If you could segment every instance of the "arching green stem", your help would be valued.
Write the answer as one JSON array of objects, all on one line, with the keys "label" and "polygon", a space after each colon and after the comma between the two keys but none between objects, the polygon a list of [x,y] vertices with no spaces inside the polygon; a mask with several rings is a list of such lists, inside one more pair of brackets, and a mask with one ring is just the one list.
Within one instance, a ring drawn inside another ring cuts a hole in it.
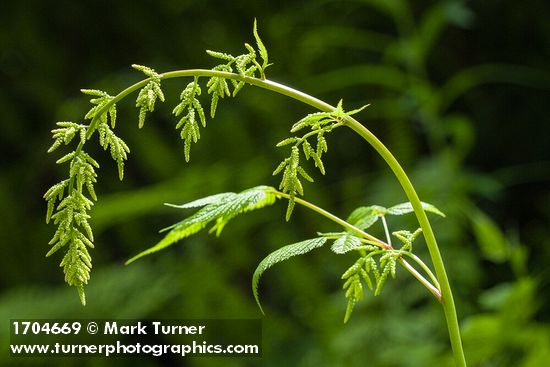
[{"label": "arching green stem", "polygon": [[[347,117],[343,122],[368,142],[386,162],[398,180],[413,208],[423,233],[441,290],[441,301],[446,319],[452,348],[457,367],[465,367],[466,363],[463,351],[455,305],[450,285],[439,249],[432,229],[426,214],[423,209],[419,198],[410,180],[397,160],[384,144],[364,126],[352,117]],[[191,69],[168,72],[160,74],[160,79],[167,79],[183,77],[209,77],[216,76],[240,81],[284,95],[309,105],[321,111],[328,112],[334,111],[335,107],[310,95],[289,87],[269,80],[242,76],[238,74],[212,70],[200,69]],[[87,138],[90,138],[97,127],[99,118],[108,108],[128,95],[146,85],[150,79],[145,79],[125,89],[117,95],[96,114],[88,129]],[[82,148],[83,142],[77,148],[77,153]]]},{"label": "arching green stem", "polygon": [[441,301],[446,319],[452,348],[456,365],[460,367],[465,367],[466,365],[459,328],[455,305],[450,285],[442,258],[432,229],[426,214],[422,207],[421,202],[410,180],[399,163],[387,147],[366,128],[356,120],[350,117],[347,122],[350,127],[371,144],[387,163],[400,183],[408,199],[412,205],[416,216],[422,229],[441,289]]}]

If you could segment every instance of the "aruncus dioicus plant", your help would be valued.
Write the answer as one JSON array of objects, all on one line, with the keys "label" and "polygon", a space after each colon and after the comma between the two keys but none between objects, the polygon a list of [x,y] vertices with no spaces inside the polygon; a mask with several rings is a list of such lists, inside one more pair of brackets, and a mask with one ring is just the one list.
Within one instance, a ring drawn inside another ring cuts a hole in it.
[{"label": "aruncus dioicus plant", "polygon": [[[157,73],[154,69],[139,65],[132,66],[147,77],[113,96],[101,90],[82,89],[83,93],[92,97],[92,106],[81,122],[58,122],[56,129],[52,130],[54,142],[48,152],[77,141],[74,150],[57,160],[57,164],[68,164],[69,176],[49,189],[44,196],[47,202],[47,222],[52,220],[58,228],[50,242],[51,248],[45,256],[50,256],[61,249],[65,252],[60,264],[65,274],[65,281],[76,288],[82,304],[86,303],[84,288],[90,278],[92,263],[89,249],[94,247],[93,231],[89,223],[90,210],[97,198],[94,188],[97,178],[98,162],[85,151],[85,146],[96,135],[100,146],[109,151],[118,166],[119,178],[123,179],[124,165],[130,151],[128,146],[115,132],[117,113],[116,104],[139,90],[135,106],[139,108],[138,127],[143,127],[147,114],[154,111],[157,100],[163,102],[165,98],[161,85],[164,80],[179,78],[191,79],[180,95],[180,103],[174,107],[173,113],[179,120],[175,126],[183,140],[185,160],[189,161],[192,144],[200,140],[200,129],[206,127],[206,113],[200,101],[202,80],[207,79],[206,90],[210,98],[210,117],[214,119],[219,101],[227,97],[235,97],[246,84],[274,92],[304,103],[318,110],[302,118],[291,127],[292,136],[278,143],[278,147],[290,148],[289,156],[278,165],[273,173],[282,177],[279,187],[259,186],[236,193],[230,192],[213,195],[181,205],[170,205],[180,209],[201,208],[192,215],[165,229],[166,235],[157,244],[128,260],[127,264],[169,246],[182,239],[198,232],[213,222],[210,232],[220,235],[225,225],[238,215],[272,205],[278,200],[288,201],[286,220],[290,219],[296,204],[316,212],[337,224],[340,231],[328,233],[317,233],[316,237],[282,247],[267,256],[258,266],[252,277],[252,292],[260,308],[258,285],[262,273],[274,264],[308,252],[332,242],[331,249],[336,254],[357,253],[357,260],[341,275],[347,303],[344,321],[348,321],[356,303],[362,299],[366,288],[379,295],[388,277],[394,277],[399,265],[408,271],[442,306],[447,323],[451,345],[457,366],[466,366],[452,292],[437,242],[426,213],[444,216],[435,206],[420,201],[414,187],[402,167],[387,147],[363,125],[353,117],[363,109],[345,110],[341,101],[335,106],[285,85],[267,79],[266,70],[270,65],[266,48],[259,36],[255,21],[253,32],[257,47],[245,43],[246,53],[236,56],[221,52],[207,51],[209,55],[223,62],[211,69],[191,69]],[[304,192],[302,181],[314,181],[303,167],[303,162],[311,159],[321,174],[326,174],[322,159],[328,150],[326,136],[341,127],[350,128],[371,145],[385,161],[399,182],[409,201],[387,208],[375,205],[358,207],[344,220],[301,198]],[[414,212],[420,227],[412,231],[406,229],[390,232],[387,218]],[[424,238],[434,267],[434,271],[413,253],[413,243],[421,234]],[[378,222],[384,227],[385,238],[380,239],[368,233],[368,229]]]}]

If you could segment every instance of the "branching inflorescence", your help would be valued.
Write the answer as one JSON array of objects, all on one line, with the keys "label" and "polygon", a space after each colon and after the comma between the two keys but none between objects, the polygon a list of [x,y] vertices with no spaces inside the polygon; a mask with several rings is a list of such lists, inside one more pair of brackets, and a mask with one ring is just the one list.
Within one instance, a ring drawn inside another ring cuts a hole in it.
[{"label": "branching inflorescence", "polygon": [[[114,133],[117,115],[116,104],[130,93],[139,90],[135,106],[139,108],[138,127],[143,128],[147,113],[154,111],[157,100],[166,101],[161,86],[161,80],[179,77],[193,77],[181,93],[179,102],[173,109],[173,113],[179,120],[175,127],[184,143],[184,157],[187,162],[190,158],[191,145],[200,139],[200,128],[206,127],[206,115],[199,98],[202,92],[199,78],[207,76],[206,88],[210,99],[210,117],[214,118],[220,99],[237,95],[246,83],[280,93],[318,108],[321,112],[311,113],[294,124],[291,129],[292,136],[278,143],[277,147],[290,146],[290,154],[274,170],[273,175],[282,174],[279,190],[269,186],[258,186],[239,193],[223,193],[210,196],[181,205],[170,205],[180,209],[200,208],[196,213],[165,229],[167,233],[157,244],[133,257],[127,263],[158,251],[200,231],[213,222],[210,231],[220,235],[226,224],[238,215],[272,205],[279,199],[287,199],[286,220],[289,220],[296,204],[306,207],[342,226],[340,232],[318,233],[316,237],[279,248],[261,261],[252,277],[252,290],[259,307],[258,283],[263,272],[275,264],[295,256],[309,252],[332,241],[331,250],[337,254],[357,253],[356,261],[341,275],[348,305],[343,320],[347,322],[357,302],[363,298],[365,287],[379,295],[388,277],[395,277],[397,264],[401,264],[443,304],[449,327],[451,341],[458,365],[465,366],[452,296],[439,251],[425,212],[430,212],[443,216],[441,212],[430,204],[420,202],[408,178],[393,156],[382,143],[352,117],[367,106],[346,112],[341,101],[334,107],[306,94],[266,79],[265,71],[269,64],[267,51],[259,36],[255,21],[253,32],[257,48],[245,43],[245,54],[234,56],[223,52],[207,51],[209,55],[224,62],[209,70],[193,69],[159,74],[148,66],[132,65],[148,77],[113,96],[103,91],[84,89],[83,93],[91,96],[92,107],[84,117],[90,123],[58,122],[58,128],[52,130],[54,142],[48,153],[77,140],[76,148],[58,160],[57,164],[69,164],[69,177],[52,186],[43,196],[48,201],[46,221],[53,220],[58,227],[50,243],[48,257],[64,247],[65,253],[61,262],[67,283],[77,288],[81,303],[85,304],[84,286],[89,281],[92,264],[88,248],[93,248],[94,239],[88,213],[97,197],[94,189],[99,165],[83,148],[97,130],[100,146],[109,152],[118,167],[120,180],[124,175],[124,164],[130,151],[126,143]],[[322,159],[328,148],[326,135],[341,126],[351,127],[377,150],[396,174],[410,201],[388,208],[378,206],[358,207],[345,221],[299,197],[304,195],[302,180],[314,181],[305,169],[301,155],[307,161],[311,159],[315,167],[324,175],[325,169]],[[417,215],[421,227],[413,232],[406,230],[395,231],[391,234],[403,244],[399,249],[393,248],[386,216],[401,215],[413,212]],[[436,274],[412,252],[413,242],[423,232],[434,263]],[[365,232],[380,220],[386,236],[383,240]],[[413,266],[407,261],[412,261],[420,270]]]},{"label": "branching inflorescence", "polygon": [[[300,137],[295,136],[285,139],[277,144],[278,147],[292,145],[290,156],[282,161],[272,174],[276,175],[283,172],[282,180],[279,187],[284,192],[290,195],[286,216],[286,220],[289,220],[295,204],[294,199],[296,194],[303,195],[303,186],[300,180],[300,176],[308,181],[313,182],[313,180],[300,164],[300,145],[306,160],[312,159],[315,165],[324,176],[325,170],[322,157],[328,150],[325,134],[330,132],[334,129],[344,125],[344,120],[348,117],[359,112],[367,106],[346,113],[343,109],[341,100],[334,111],[328,112],[319,112],[310,114],[300,120],[292,126],[291,133],[295,133],[307,128],[311,130]],[[316,139],[315,149],[308,139],[313,137],[314,135]]]},{"label": "branching inflorescence", "polygon": [[[52,131],[54,142],[48,152],[53,152],[61,146],[69,144],[78,136],[78,144],[75,149],[58,160],[58,164],[69,163],[69,178],[52,186],[44,196],[48,203],[46,222],[53,219],[58,228],[49,244],[53,246],[47,254],[48,257],[63,247],[67,248],[61,263],[68,284],[77,288],[82,304],[85,304],[84,285],[89,281],[92,264],[88,248],[93,248],[93,236],[88,213],[97,197],[94,188],[97,178],[96,170],[100,165],[84,150],[84,146],[97,130],[100,146],[109,151],[113,160],[117,163],[120,181],[124,175],[124,164],[130,151],[128,145],[114,133],[117,115],[116,103],[125,96],[124,91],[115,97],[101,90],[82,89],[82,93],[94,97],[90,100],[92,107],[83,119],[90,120],[88,125],[71,122],[57,122],[58,128]],[[198,98],[201,94],[199,75],[195,75],[194,80],[185,87],[180,96],[180,102],[173,110],[173,114],[180,119],[176,126],[184,143],[185,160],[189,161],[190,157],[191,143],[196,143],[200,138],[199,125],[206,126],[205,112]],[[258,34],[255,22],[254,33],[258,50],[245,43],[247,53],[237,56],[211,51],[207,53],[226,62],[212,69],[230,74],[235,69],[239,76],[253,78],[258,76],[265,79],[265,69],[269,66],[267,52]],[[148,78],[139,85],[140,89],[135,104],[139,108],[138,123],[139,129],[144,126],[147,114],[154,111],[157,100],[164,102],[165,97],[161,87],[162,74],[158,74],[154,69],[140,65],[132,65],[133,68],[144,73]],[[244,80],[229,79],[226,75],[212,75],[207,83],[208,92],[211,96],[211,108],[210,115],[214,118],[219,99],[229,96],[235,96],[245,84]],[[233,92],[229,88],[228,79],[233,87]],[[262,59],[262,64],[257,59],[257,53]]]}]

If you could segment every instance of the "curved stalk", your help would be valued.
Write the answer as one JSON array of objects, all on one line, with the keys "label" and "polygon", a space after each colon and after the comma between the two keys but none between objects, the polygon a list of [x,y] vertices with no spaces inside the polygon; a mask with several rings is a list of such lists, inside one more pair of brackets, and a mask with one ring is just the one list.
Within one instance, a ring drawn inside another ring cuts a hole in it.
[{"label": "curved stalk", "polygon": [[[347,117],[343,122],[371,145],[386,162],[398,180],[413,208],[423,232],[425,239],[436,274],[441,287],[441,301],[447,324],[452,349],[457,367],[467,367],[462,346],[456,310],[450,285],[442,258],[430,223],[423,209],[419,198],[410,180],[397,160],[385,145],[368,129],[352,117]],[[168,72],[160,74],[160,79],[167,79],[191,76],[196,77],[208,77],[217,76],[240,81],[287,96],[324,112],[333,112],[335,107],[319,99],[297,90],[270,80],[243,76],[238,74],[213,70],[201,69],[190,69]],[[111,106],[129,94],[145,86],[150,79],[147,78],[127,88],[118,94],[98,112],[90,123],[88,130],[87,137],[89,139],[97,127],[99,117]],[[81,142],[77,148],[77,152],[83,147]]]},{"label": "curved stalk", "polygon": [[[423,285],[429,290],[440,303],[442,302],[441,293],[440,289],[438,288],[438,284],[439,283],[435,282],[436,285],[432,284],[426,279],[411,265],[404,259],[401,256],[398,260],[403,267],[412,275]],[[422,262],[423,266],[421,267],[423,268],[427,266]],[[429,274],[432,272],[428,273]]]},{"label": "curved stalk", "polygon": [[387,222],[384,215],[380,215],[381,219],[384,229],[385,235],[386,235],[387,243],[391,246],[392,246],[391,239],[391,237],[389,233],[389,229],[387,223]]},{"label": "curved stalk", "polygon": [[437,279],[430,269],[419,257],[414,254],[410,252],[403,252],[404,255],[409,257],[419,265],[426,273],[430,278],[439,294],[438,300],[441,302],[441,288],[439,283]]},{"label": "curved stalk", "polygon": [[[435,295],[439,302],[441,302],[441,289],[439,284],[436,278],[431,271],[427,265],[419,258],[415,255],[410,252],[404,251],[400,251],[401,254],[411,257],[426,273],[432,279],[433,285],[423,278],[419,278],[418,275],[420,275],[407,261],[402,258],[399,259],[400,263],[414,276],[423,284]],[[385,234],[387,240],[387,244],[392,248],[391,238],[388,227],[387,222],[384,215],[380,216],[382,222]],[[428,284],[424,283],[427,282]]]},{"label": "curved stalk", "polygon": [[441,301],[447,323],[450,340],[457,367],[466,367],[466,362],[463,350],[455,304],[443,261],[432,228],[425,212],[422,207],[421,202],[410,180],[399,163],[387,147],[366,128],[356,120],[351,117],[347,119],[348,126],[369,142],[388,164],[404,190],[407,197],[411,203],[422,230],[435,271],[441,287]]}]

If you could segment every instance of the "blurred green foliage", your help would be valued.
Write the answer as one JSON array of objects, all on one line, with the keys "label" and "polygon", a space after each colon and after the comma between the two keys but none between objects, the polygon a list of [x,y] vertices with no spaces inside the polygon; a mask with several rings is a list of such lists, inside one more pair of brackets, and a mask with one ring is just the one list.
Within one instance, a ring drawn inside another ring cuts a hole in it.
[{"label": "blurred green foliage", "polygon": [[[272,146],[286,136],[292,123],[312,110],[266,92],[245,88],[234,101],[223,100],[187,165],[170,111],[185,81],[166,82],[167,107],[160,104],[143,131],[136,130],[137,114],[130,101],[119,105],[119,131],[131,148],[124,182],[118,182],[116,169],[105,152],[96,151],[102,170],[97,188],[99,202],[92,212],[97,244],[87,307],[81,307],[72,290],[66,288],[54,261],[44,258],[53,229],[44,223],[43,191],[65,174],[45,155],[55,121],[77,120],[88,108],[79,88],[101,88],[113,94],[140,78],[128,66],[134,63],[150,65],[160,71],[212,65],[204,49],[240,50],[243,40],[251,41],[252,18],[258,17],[260,32],[275,64],[267,70],[269,78],[285,82],[334,103],[342,97],[348,107],[372,104],[357,117],[388,144],[411,175],[422,199],[440,207],[448,216],[433,222],[455,292],[467,357],[472,366],[545,366],[550,356],[548,265],[550,258],[550,161],[548,119],[550,36],[548,2],[534,0],[527,6],[511,1],[419,1],[392,0],[243,2],[190,1],[44,2],[34,0],[5,3],[0,18],[0,89],[2,173],[0,177],[0,200],[2,207],[0,286],[0,339],[5,350],[9,318],[67,318],[72,317],[127,318],[260,317],[249,287],[251,273],[260,259],[279,246],[311,236],[316,231],[333,231],[331,224],[298,208],[290,224],[284,223],[284,204],[234,221],[220,238],[199,235],[130,267],[121,265],[127,258],[159,240],[157,230],[180,219],[180,213],[160,205],[164,202],[182,202],[217,192],[237,191],[260,184],[277,184],[270,174],[282,155]],[[358,303],[353,321],[341,324],[345,306],[338,277],[353,259],[332,257],[328,248],[280,265],[263,280],[262,298],[267,314],[264,320],[263,355],[262,359],[141,359],[139,366],[360,366],[452,366],[442,313],[423,288],[401,271],[382,296]],[[331,135],[326,163],[327,176],[306,187],[307,199],[344,217],[356,206],[378,204],[389,206],[406,200],[392,176],[370,148],[348,130]],[[11,358],[2,354],[0,365],[118,366],[135,365],[135,360]],[[404,220],[402,228],[415,225]]]}]

